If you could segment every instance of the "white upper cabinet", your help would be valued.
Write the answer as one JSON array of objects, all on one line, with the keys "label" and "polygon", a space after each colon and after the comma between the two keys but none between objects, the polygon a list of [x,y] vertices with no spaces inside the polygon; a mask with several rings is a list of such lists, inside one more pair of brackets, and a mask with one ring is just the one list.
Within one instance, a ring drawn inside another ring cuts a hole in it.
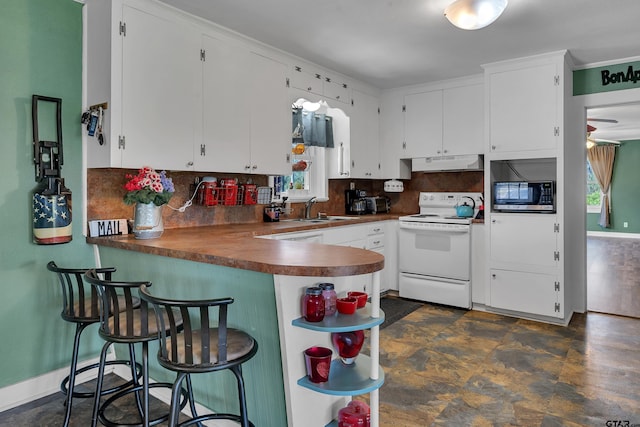
[{"label": "white upper cabinet", "polygon": [[442,101],[442,90],[437,90],[426,92],[409,94],[404,96],[404,106],[405,112],[404,123],[405,139],[403,148],[404,152],[403,158],[425,157],[440,156],[445,154],[442,151],[442,139],[443,133],[442,122],[443,118]]},{"label": "white upper cabinet", "polygon": [[195,149],[195,169],[201,171],[232,172],[244,171],[245,166],[250,165],[251,152],[249,118],[247,107],[249,103],[249,88],[247,83],[249,79],[250,55],[248,51],[221,40],[206,35],[202,36],[203,63],[202,61],[203,72],[202,112],[203,120],[201,144]]},{"label": "white upper cabinet", "polygon": [[199,107],[193,100],[199,96],[201,73],[198,57],[199,34],[193,27],[173,21],[166,14],[140,10],[125,4],[93,1],[88,3],[87,72],[87,104],[109,102],[104,124],[105,144],[101,146],[90,138],[87,145],[88,167],[112,167],[137,168],[146,165],[166,169],[189,170],[193,167],[193,148],[200,111]]},{"label": "white upper cabinet", "polygon": [[519,68],[495,69],[491,68],[487,71],[486,80],[489,102],[489,152],[497,153],[502,152],[556,150],[562,140],[561,131],[562,114],[561,110],[562,82],[560,69],[557,61],[552,60],[533,65],[524,64]]},{"label": "white upper cabinet", "polygon": [[484,154],[484,88],[483,83],[465,86],[448,88],[443,90],[443,131],[442,152],[446,155]]},{"label": "white upper cabinet", "polygon": [[353,102],[353,107],[351,111],[351,178],[380,178],[380,170],[379,133],[379,98],[361,91],[352,90]]},{"label": "white upper cabinet", "polygon": [[287,68],[285,64],[257,53],[252,52],[250,56],[250,68],[251,72],[249,80],[250,98],[249,102],[251,145],[250,172],[259,174],[278,175],[288,174],[292,170],[289,161],[291,150],[291,104],[288,98],[287,83]]},{"label": "white upper cabinet", "polygon": [[287,99],[287,65],[252,51],[252,46],[152,1],[88,0],[87,5],[87,105],[108,103],[104,121],[105,144],[101,145],[89,138],[87,146],[88,167],[112,167],[135,168],[146,165],[165,169],[241,173],[280,174],[287,172],[290,147],[290,105]]},{"label": "white upper cabinet", "polygon": [[320,95],[331,105],[337,105],[337,102],[347,104],[349,103],[351,98],[349,85],[338,78],[316,70],[312,70],[311,67],[304,65],[294,65],[289,73],[290,85],[292,88],[299,89],[307,93],[304,98],[313,99],[314,97],[308,94]]},{"label": "white upper cabinet", "polygon": [[404,147],[404,112],[403,114],[404,96],[401,92],[391,91],[382,94],[380,101],[380,130],[379,134],[381,173],[381,178],[411,179],[411,160],[406,160]]}]

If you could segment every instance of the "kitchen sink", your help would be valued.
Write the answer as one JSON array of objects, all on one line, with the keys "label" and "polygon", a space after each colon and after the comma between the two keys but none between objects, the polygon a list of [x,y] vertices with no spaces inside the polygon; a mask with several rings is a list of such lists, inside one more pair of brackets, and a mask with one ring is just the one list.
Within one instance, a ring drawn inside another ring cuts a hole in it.
[{"label": "kitchen sink", "polygon": [[303,218],[286,219],[282,219],[279,221],[292,221],[310,223],[324,223],[338,221],[342,221],[355,220],[359,219],[358,217],[342,216],[328,216],[320,218],[319,217],[307,219]]}]

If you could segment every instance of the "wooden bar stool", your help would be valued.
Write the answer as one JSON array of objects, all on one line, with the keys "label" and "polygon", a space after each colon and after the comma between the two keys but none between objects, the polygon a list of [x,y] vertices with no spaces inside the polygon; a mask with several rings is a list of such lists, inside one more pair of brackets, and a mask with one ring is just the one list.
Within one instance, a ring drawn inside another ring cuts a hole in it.
[{"label": "wooden bar stool", "polygon": [[[148,365],[148,342],[159,339],[159,333],[153,308],[149,308],[147,302],[136,297],[137,291],[142,285],[151,286],[150,282],[117,282],[99,278],[97,270],[92,269],[85,272],[85,280],[93,285],[100,299],[100,320],[99,335],[106,341],[102,349],[92,417],[92,427],[96,427],[98,420],[107,427],[130,426],[153,426],[165,421],[169,418],[169,414],[165,414],[155,419],[150,419],[149,406],[149,389],[159,387],[172,388],[172,383],[159,383],[149,384]],[[109,347],[114,343],[123,343],[131,345],[138,343],[142,344],[142,385],[139,384],[138,377],[134,378],[135,383],[134,387],[116,393],[110,397],[101,405],[100,401],[106,355]],[[106,418],[105,410],[117,400],[131,393],[135,394],[137,408],[142,421],[138,423],[120,424]],[[170,313],[174,321],[176,330],[182,330],[182,321],[180,312]],[[113,312],[119,314],[111,316],[104,315],[104,307],[113,307]],[[187,392],[184,390],[181,408],[185,407],[187,400]]]},{"label": "wooden bar stool", "polygon": [[[60,386],[61,392],[66,396],[65,401],[66,409],[63,427],[67,427],[70,421],[73,398],[86,398],[95,397],[95,392],[83,392],[75,390],[75,383],[77,375],[99,367],[98,363],[92,364],[79,369],[77,367],[79,347],[82,333],[87,327],[100,321],[100,307],[97,294],[94,287],[84,281],[84,275],[88,269],[59,268],[53,260],[46,265],[48,270],[56,273],[62,292],[62,305],[61,318],[76,325],[69,375],[64,378]],[[109,365],[127,365],[131,367],[134,379],[141,371],[141,366],[135,362],[135,354],[131,345],[130,350],[130,360],[117,360],[105,362]],[[132,386],[133,380],[103,391],[102,395],[118,392]],[[95,270],[99,273],[110,279],[112,274],[117,269],[110,267]]]},{"label": "wooden bar stool", "polygon": [[[143,285],[140,289],[140,298],[153,304],[160,332],[160,348],[158,354],[158,361],[164,368],[178,373],[172,389],[171,415],[169,421],[170,427],[198,424],[205,420],[220,419],[232,420],[240,423],[242,427],[255,426],[248,420],[244,381],[241,366],[245,362],[249,360],[257,353],[258,345],[254,338],[240,330],[227,327],[227,309],[234,299],[226,298],[191,301],[170,300],[152,296],[148,291],[147,286]],[[220,371],[226,369],[231,370],[236,377],[239,403],[239,415],[224,413],[215,413],[198,416],[195,412],[192,388],[190,384],[190,374]],[[193,418],[178,425],[179,407],[178,402],[183,380],[187,378],[187,387]],[[178,330],[179,321],[182,321],[183,331]],[[172,315],[177,311],[181,313],[180,317]]]}]

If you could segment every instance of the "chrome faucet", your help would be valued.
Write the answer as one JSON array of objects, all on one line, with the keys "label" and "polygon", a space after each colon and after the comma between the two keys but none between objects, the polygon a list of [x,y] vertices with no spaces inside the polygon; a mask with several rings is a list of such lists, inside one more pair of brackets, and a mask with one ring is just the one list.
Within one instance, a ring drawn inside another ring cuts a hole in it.
[{"label": "chrome faucet", "polygon": [[305,204],[305,208],[304,217],[306,219],[311,219],[310,215],[311,211],[311,207],[316,201],[316,197],[312,197],[312,198],[308,200]]}]

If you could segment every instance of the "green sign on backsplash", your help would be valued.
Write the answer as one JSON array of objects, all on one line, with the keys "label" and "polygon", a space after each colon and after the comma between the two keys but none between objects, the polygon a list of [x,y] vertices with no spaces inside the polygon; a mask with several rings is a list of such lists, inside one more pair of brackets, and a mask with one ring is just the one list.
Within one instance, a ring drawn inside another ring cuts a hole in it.
[{"label": "green sign on backsplash", "polygon": [[573,71],[573,96],[628,89],[640,88],[640,61],[580,70]]}]

